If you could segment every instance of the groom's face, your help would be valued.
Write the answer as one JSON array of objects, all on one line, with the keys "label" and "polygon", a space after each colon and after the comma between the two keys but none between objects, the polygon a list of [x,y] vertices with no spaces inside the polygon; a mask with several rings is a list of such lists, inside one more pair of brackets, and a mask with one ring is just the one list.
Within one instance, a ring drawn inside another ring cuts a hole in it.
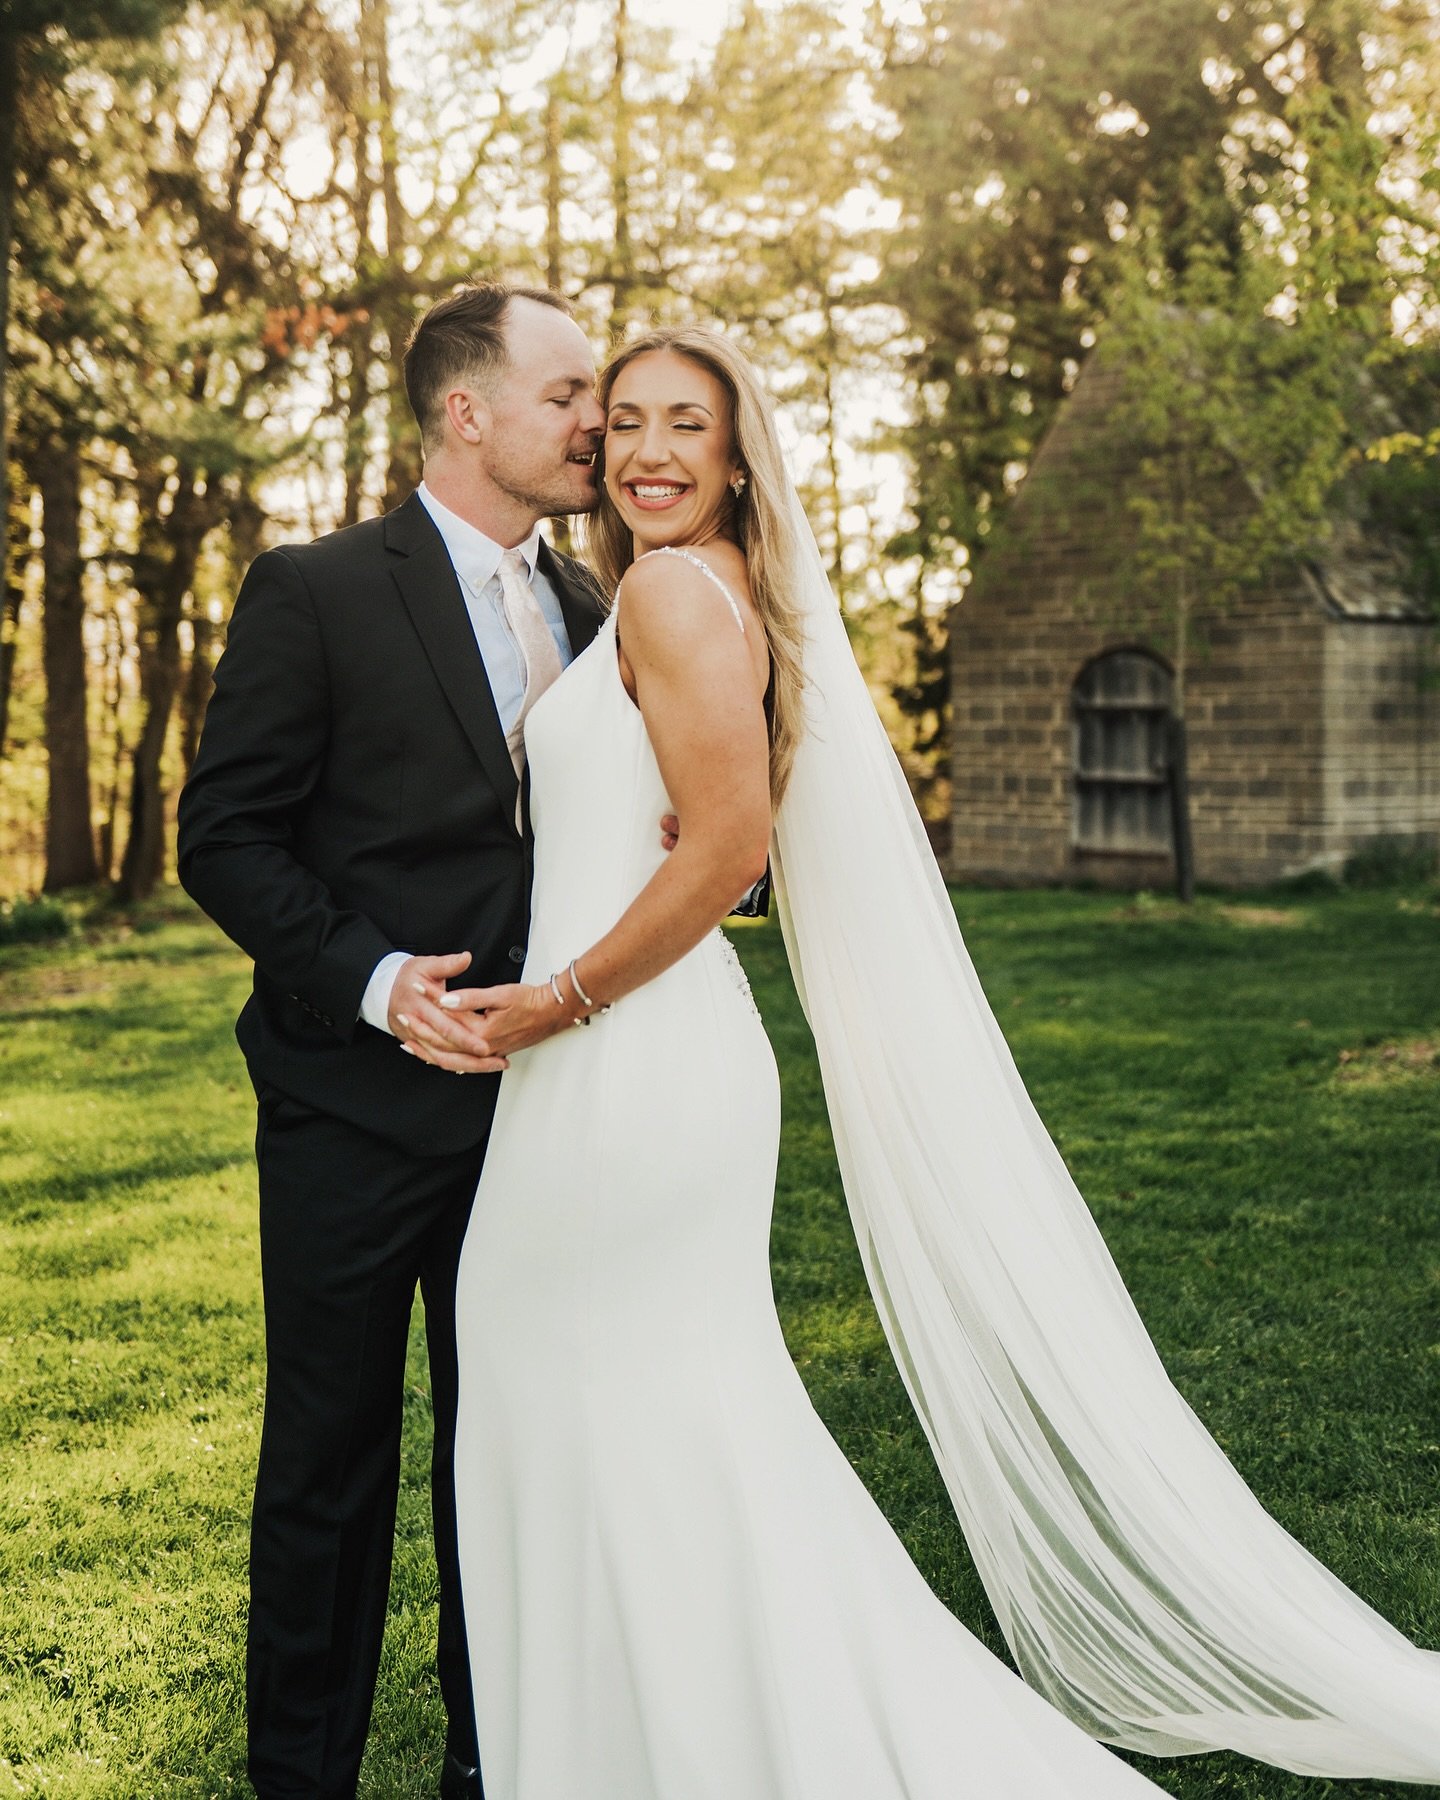
[{"label": "groom's face", "polygon": [[479,447],[486,475],[504,494],[541,516],[589,512],[597,502],[596,457],[603,434],[604,414],[594,394],[595,367],[588,341],[574,321],[554,307],[517,297],[506,311],[504,329],[510,361],[481,400],[477,416],[483,430]]}]

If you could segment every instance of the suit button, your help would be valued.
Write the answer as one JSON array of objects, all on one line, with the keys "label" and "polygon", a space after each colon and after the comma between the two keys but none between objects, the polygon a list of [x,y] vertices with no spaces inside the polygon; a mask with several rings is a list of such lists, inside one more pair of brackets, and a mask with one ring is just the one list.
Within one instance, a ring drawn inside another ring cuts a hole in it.
[{"label": "suit button", "polygon": [[526,951],[524,946],[516,945],[509,948],[508,955],[510,962],[519,965],[525,961]]}]

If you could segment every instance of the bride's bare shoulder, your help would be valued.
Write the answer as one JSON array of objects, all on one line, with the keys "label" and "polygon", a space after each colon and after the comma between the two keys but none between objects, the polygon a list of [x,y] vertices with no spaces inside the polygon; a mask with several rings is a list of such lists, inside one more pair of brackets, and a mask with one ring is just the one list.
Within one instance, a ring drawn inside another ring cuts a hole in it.
[{"label": "bride's bare shoulder", "polygon": [[747,560],[740,546],[726,538],[716,537],[700,545],[677,546],[684,554],[698,559],[726,584],[744,597],[749,597],[749,580]]},{"label": "bride's bare shoulder", "polygon": [[688,546],[665,547],[640,557],[626,570],[617,593],[617,608],[629,627],[645,629],[648,622],[673,626],[693,621],[694,625],[706,630],[712,623],[729,621],[745,632],[753,611],[747,586],[743,583],[744,561],[738,550],[733,550],[734,568],[729,557],[716,556],[714,547],[706,545],[702,551]]}]

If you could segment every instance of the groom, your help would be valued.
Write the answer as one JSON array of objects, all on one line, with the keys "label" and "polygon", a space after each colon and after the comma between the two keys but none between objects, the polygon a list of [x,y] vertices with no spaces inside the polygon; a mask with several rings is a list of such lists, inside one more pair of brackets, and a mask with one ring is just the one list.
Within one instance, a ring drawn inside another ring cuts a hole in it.
[{"label": "groom", "polygon": [[398,1034],[438,1048],[474,1049],[476,1022],[437,1005],[448,979],[483,987],[515,980],[526,953],[532,849],[520,825],[524,714],[538,687],[591,641],[603,614],[585,573],[539,537],[540,519],[592,509],[603,422],[587,340],[554,293],[482,283],[440,301],[416,325],[404,359],[405,382],[425,443],[425,483],[395,511],[305,545],[268,550],[253,563],[239,594],[195,766],[180,805],[180,874],[187,891],[255,961],[254,989],[236,1028],[257,1094],[260,1231],[268,1374],[252,1529],[248,1656],[249,1772],[260,1800],[353,1800],[368,1726],[386,1610],[396,1506],[407,1333],[416,1282],[424,1299],[434,1421],[432,1492],[440,1603],[438,1670],[449,1722],[441,1796],[464,1800],[482,1794],[459,1590],[453,1491],[456,1266],[495,1104],[498,1076],[459,1079],[402,1052]]}]

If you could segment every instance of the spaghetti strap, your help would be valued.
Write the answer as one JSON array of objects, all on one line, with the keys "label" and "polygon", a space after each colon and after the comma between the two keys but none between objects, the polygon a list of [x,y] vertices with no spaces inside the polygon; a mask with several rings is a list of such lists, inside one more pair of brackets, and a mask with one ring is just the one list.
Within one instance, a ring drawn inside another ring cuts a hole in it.
[{"label": "spaghetti strap", "polygon": [[745,622],[739,605],[728,587],[719,575],[699,556],[684,548],[665,545],[643,553],[635,562],[654,556],[666,554],[682,558],[705,574],[723,594],[742,633],[745,634]]}]

